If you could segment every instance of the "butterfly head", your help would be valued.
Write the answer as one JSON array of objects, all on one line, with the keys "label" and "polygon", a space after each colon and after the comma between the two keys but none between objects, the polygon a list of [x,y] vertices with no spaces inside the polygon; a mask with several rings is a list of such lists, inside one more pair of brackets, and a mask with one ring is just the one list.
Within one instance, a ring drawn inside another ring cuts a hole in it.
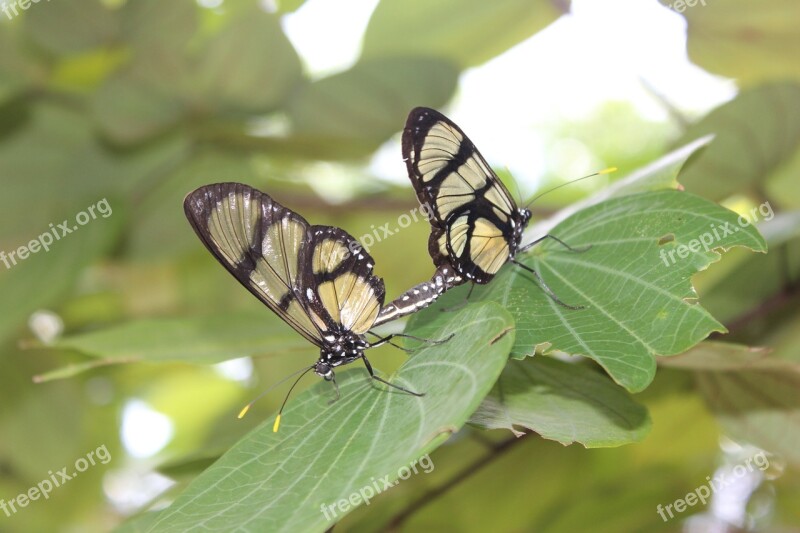
[{"label": "butterfly head", "polygon": [[315,373],[321,377],[323,377],[326,381],[330,381],[334,376],[333,370],[331,365],[323,360],[319,360],[315,365],[314,369]]},{"label": "butterfly head", "polygon": [[510,248],[510,254],[513,256],[516,252],[522,240],[523,234],[532,216],[532,214],[530,210],[526,208],[521,208],[517,210],[517,214],[513,223],[514,232]]},{"label": "butterfly head", "polygon": [[365,349],[369,346],[364,337],[348,330],[337,333],[325,337],[325,344],[320,351],[320,357],[315,366],[315,373],[321,377],[329,381],[333,379],[333,368],[340,365],[349,363],[359,358],[363,355]]}]

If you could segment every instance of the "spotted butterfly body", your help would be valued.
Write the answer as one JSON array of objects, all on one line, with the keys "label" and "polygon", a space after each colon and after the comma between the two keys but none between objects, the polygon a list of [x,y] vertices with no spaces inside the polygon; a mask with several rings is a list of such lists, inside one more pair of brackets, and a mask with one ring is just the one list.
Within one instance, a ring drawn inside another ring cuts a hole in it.
[{"label": "spotted butterfly body", "polygon": [[220,183],[202,187],[189,194],[184,201],[185,213],[194,230],[208,249],[227,270],[254,295],[310,342],[320,348],[320,356],[314,367],[315,373],[327,380],[334,379],[333,368],[362,359],[373,374],[363,351],[372,346],[364,336],[374,325],[383,305],[385,293],[383,280],[373,274],[374,261],[352,236],[338,228],[326,226],[312,226],[304,218],[281,205],[266,194],[243,184],[233,183]]}]

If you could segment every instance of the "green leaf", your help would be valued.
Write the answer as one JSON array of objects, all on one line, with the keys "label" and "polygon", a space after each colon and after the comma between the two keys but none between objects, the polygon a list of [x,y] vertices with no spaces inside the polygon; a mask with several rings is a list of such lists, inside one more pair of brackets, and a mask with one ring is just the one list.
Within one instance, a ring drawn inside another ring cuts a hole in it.
[{"label": "green leaf", "polygon": [[[549,231],[574,247],[593,246],[584,253],[570,252],[549,239],[517,259],[537,271],[556,295],[566,304],[586,306],[578,310],[571,310],[557,304],[541,289],[532,275],[513,265],[507,265],[490,285],[476,287],[470,300],[489,300],[499,302],[513,314],[517,325],[516,344],[511,357],[524,358],[539,349],[545,352],[558,351],[589,357],[600,363],[616,382],[633,392],[642,390],[651,382],[655,371],[655,354],[670,355],[683,352],[715,331],[724,331],[724,327],[697,303],[690,277],[721,257],[716,249],[745,246],[757,251],[766,251],[764,240],[752,226],[738,227],[737,214],[694,195],[673,191],[658,191],[615,198],[578,212]],[[715,240],[711,226],[721,227],[727,224],[738,229],[731,234]],[[708,235],[713,239],[707,252],[697,243],[698,252],[690,251],[688,244]],[[464,298],[465,288],[448,294],[439,305],[446,306]],[[659,241],[670,236],[672,240],[659,246]],[[677,255],[679,245],[684,258]]]},{"label": "green leaf", "polygon": [[[74,218],[66,219],[67,227],[73,231],[55,240],[49,232],[53,230],[46,225],[28,234],[24,241],[16,243],[3,251],[4,262],[0,262],[0,293],[3,297],[0,301],[0,343],[4,342],[22,325],[32,312],[57,304],[73,287],[84,269],[109,249],[122,225],[123,213],[114,213],[110,219],[99,218],[79,227],[75,223]],[[37,251],[20,260],[19,251],[22,247]],[[42,243],[46,243],[51,241],[46,250]],[[61,220],[57,219],[55,224],[61,224]],[[59,236],[63,231],[57,229]],[[9,257],[13,251],[14,258]],[[30,245],[35,240],[37,244]]]},{"label": "green leaf", "polygon": [[[771,251],[768,255],[757,254],[733,253],[730,260],[739,259],[731,265],[728,271],[715,276],[711,273],[702,273],[698,284],[705,307],[724,324],[760,307],[762,303],[781,293],[785,285],[800,278],[800,210],[778,214],[758,225],[758,230],[764,237]],[[759,279],[759,283],[751,283],[755,279]],[[705,281],[706,274],[710,279]]]},{"label": "green leaf", "polygon": [[527,428],[546,438],[567,445],[578,442],[589,448],[618,446],[642,440],[650,430],[651,422],[646,409],[634,401],[631,396],[604,375],[584,365],[571,363],[548,357],[537,357],[519,361],[511,361],[506,367],[497,383],[470,420],[474,424],[490,429],[505,428],[520,436],[517,427]]},{"label": "green leaf", "polygon": [[276,0],[278,11],[281,13],[289,13],[293,12],[297,10],[305,4],[305,0]]},{"label": "green leaf", "polygon": [[[800,54],[800,35],[796,30],[796,22],[800,17],[800,4],[792,0],[763,0],[756,5],[748,0],[727,0],[723,1],[701,0],[693,7],[687,8],[683,13],[688,23],[687,36],[687,48],[691,60],[710,72],[737,79],[741,84],[752,85],[764,81],[800,78],[800,65],[796,59]],[[673,4],[673,0],[660,0],[664,3]]]},{"label": "green leaf", "polygon": [[569,10],[570,1],[560,2],[521,0],[500,0],[488,3],[480,0],[449,0],[434,2],[423,0],[382,0],[375,9],[364,36],[363,58],[372,58],[415,55],[447,59],[462,68],[479,65],[498,55],[540,31]]},{"label": "green leaf", "polygon": [[278,16],[255,7],[241,13],[209,41],[199,57],[196,69],[198,91],[211,106],[249,112],[270,110],[283,102],[302,82],[302,70],[300,60],[294,48],[282,30]]},{"label": "green leaf", "polygon": [[261,313],[244,312],[189,318],[136,320],[107,329],[65,337],[52,344],[53,348],[75,350],[91,357],[101,358],[109,363],[142,361],[153,362],[179,361],[201,363],[213,363],[235,358],[266,353],[281,353],[296,349],[314,353],[314,347],[278,318],[266,310]]},{"label": "green leaf", "polygon": [[800,364],[771,357],[767,354],[768,350],[718,342],[705,342],[688,352],[677,357],[658,360],[661,365],[694,371],[699,389],[724,428],[733,438],[752,443],[766,450],[783,456],[793,464],[800,465],[800,449],[796,446],[800,439]]},{"label": "green leaf", "polygon": [[[399,471],[433,450],[464,424],[494,383],[506,362],[513,340],[513,321],[500,307],[485,304],[471,307],[451,316],[438,332],[438,338],[456,334],[448,343],[423,348],[393,375],[387,377],[390,381],[426,393],[420,398],[388,390],[370,380],[363,369],[338,372],[342,399],[328,406],[332,391],[329,383],[320,382],[292,400],[285,411],[280,433],[272,433],[273,420],[267,421],[243,439],[189,486],[151,527],[150,531],[184,531],[200,527],[245,531],[324,531],[332,524],[321,511],[321,506],[345,499],[383,478],[392,483],[403,473]],[[337,510],[339,519],[346,513]]]},{"label": "green leaf", "polygon": [[536,223],[528,232],[538,234],[544,234],[561,222],[576,213],[589,207],[609,199],[638,193],[669,189],[677,189],[679,185],[677,178],[679,173],[691,158],[696,157],[712,142],[714,136],[706,135],[677,148],[647,165],[631,172],[627,175],[589,197],[574,203],[560,210],[552,216]]},{"label": "green leaf", "polygon": [[122,36],[136,48],[146,50],[153,54],[160,52],[169,52],[170,48],[183,49],[196,32],[198,25],[198,6],[191,0],[172,0],[168,2],[157,0],[138,0],[125,3],[120,14]]},{"label": "green leaf", "polygon": [[64,2],[55,1],[32,4],[25,13],[24,22],[28,35],[40,46],[52,54],[64,56],[88,51],[95,47],[112,44],[118,32],[118,20],[113,12],[99,0],[72,0]]},{"label": "green leaf", "polygon": [[[7,25],[0,25],[0,48],[3,52],[0,56],[0,105],[4,104],[37,78],[43,77],[43,73],[38,71],[42,68],[23,53],[23,47],[19,44],[17,35],[13,33]],[[3,123],[0,127],[0,136],[9,125]]]},{"label": "green leaf", "polygon": [[782,83],[763,86],[743,91],[732,101],[717,108],[687,130],[678,142],[683,142],[711,133],[715,135],[715,139],[708,149],[684,168],[679,177],[686,190],[713,200],[721,200],[733,194],[762,189],[770,177],[796,156],[800,147],[800,84]]},{"label": "green leaf", "polygon": [[185,112],[185,105],[177,96],[159,88],[150,80],[150,76],[135,68],[126,70],[109,79],[100,89],[94,92],[91,102],[91,112],[102,132],[115,142],[122,144],[130,144],[140,142],[166,130],[177,122]]},{"label": "green leaf", "polygon": [[320,80],[305,87],[292,99],[289,114],[293,127],[293,137],[322,145],[353,144],[363,147],[365,153],[376,148],[391,135],[400,130],[410,108],[416,105],[441,106],[451,97],[455,90],[459,72],[450,62],[433,59],[397,57],[370,61],[362,61],[347,71]]}]

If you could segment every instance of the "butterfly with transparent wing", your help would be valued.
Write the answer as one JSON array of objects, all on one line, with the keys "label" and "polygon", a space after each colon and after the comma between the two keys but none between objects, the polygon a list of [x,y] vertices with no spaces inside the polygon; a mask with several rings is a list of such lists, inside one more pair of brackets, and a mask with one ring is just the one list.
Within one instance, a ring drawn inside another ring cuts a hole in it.
[{"label": "butterfly with transparent wing", "polygon": [[[197,235],[212,254],[240,283],[282,319],[321,351],[315,365],[303,369],[289,392],[306,373],[311,371],[334,384],[338,396],[334,368],[361,359],[373,379],[416,397],[422,394],[388,382],[375,374],[364,350],[388,343],[395,338],[408,335],[392,334],[369,342],[365,336],[375,325],[383,307],[385,292],[383,280],[373,274],[374,261],[355,239],[340,228],[309,224],[303,217],[281,205],[265,193],[239,183],[220,183],[201,187],[187,195],[184,201],[185,214]],[[278,430],[282,406],[273,429]],[[444,341],[419,340],[434,344]],[[252,402],[239,415],[244,415]]]},{"label": "butterfly with transparent wing", "polygon": [[[547,234],[525,245],[521,244],[523,233],[531,217],[530,209],[518,206],[505,186],[461,128],[441,113],[429,108],[419,107],[410,111],[402,137],[402,151],[409,175],[419,201],[430,213],[431,232],[427,248],[437,270],[431,280],[407,292],[386,307],[379,315],[379,320],[389,319],[396,315],[407,314],[410,309],[426,306],[448,289],[471,281],[473,285],[489,283],[505,263],[510,262],[533,274],[545,292],[557,303],[571,309],[582,308],[565,304],[558,298],[534,269],[518,261],[516,257],[546,239],[552,239],[571,252],[583,252],[591,247],[574,248],[552,234]],[[610,168],[578,179],[611,172],[617,169]],[[426,288],[426,299],[420,296],[420,287]]]}]

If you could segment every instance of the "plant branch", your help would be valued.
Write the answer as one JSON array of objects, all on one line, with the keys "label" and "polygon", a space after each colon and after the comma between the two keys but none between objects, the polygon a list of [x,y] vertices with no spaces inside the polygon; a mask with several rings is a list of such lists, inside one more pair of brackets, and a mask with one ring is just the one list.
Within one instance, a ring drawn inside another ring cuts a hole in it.
[{"label": "plant branch", "polygon": [[387,526],[387,530],[396,530],[414,514],[424,507],[437,499],[459,484],[475,474],[488,465],[500,458],[518,443],[523,441],[525,437],[512,437],[493,445],[491,451],[474,461],[442,485],[432,489],[413,501],[393,517]]},{"label": "plant branch", "polygon": [[[730,321],[725,325],[729,332],[725,335],[732,335],[737,333],[746,327],[754,320],[767,316],[792,302],[800,292],[795,286],[791,288],[785,288]],[[713,339],[721,336],[723,334],[714,333],[709,338]]]}]

